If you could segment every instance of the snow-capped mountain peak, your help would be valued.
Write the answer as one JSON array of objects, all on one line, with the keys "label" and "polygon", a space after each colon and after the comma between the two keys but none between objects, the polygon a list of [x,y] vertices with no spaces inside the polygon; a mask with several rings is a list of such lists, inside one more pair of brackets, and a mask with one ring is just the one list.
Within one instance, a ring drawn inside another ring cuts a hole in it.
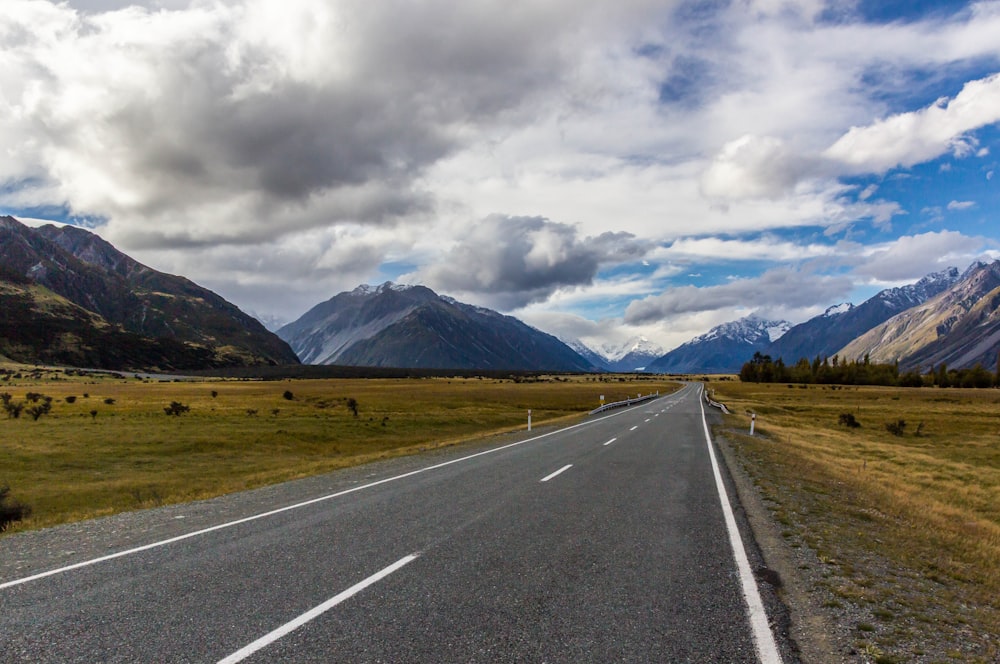
[{"label": "snow-capped mountain peak", "polygon": [[827,308],[822,316],[828,318],[840,315],[852,310],[854,307],[853,303],[847,302],[839,304]]}]

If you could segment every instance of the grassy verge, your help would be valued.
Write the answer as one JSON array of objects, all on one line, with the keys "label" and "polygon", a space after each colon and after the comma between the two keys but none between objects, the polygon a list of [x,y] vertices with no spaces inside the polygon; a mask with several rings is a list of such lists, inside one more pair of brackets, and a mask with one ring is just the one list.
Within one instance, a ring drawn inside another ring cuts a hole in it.
[{"label": "grassy verge", "polygon": [[[638,377],[553,377],[529,380],[453,379],[242,381],[160,382],[129,377],[83,376],[56,371],[24,370],[0,382],[0,394],[7,393],[11,401],[28,404],[29,392],[51,398],[51,409],[34,420],[25,411],[15,420],[0,410],[0,486],[9,485],[13,498],[33,508],[30,518],[14,524],[11,530],[35,528],[139,508],[203,498],[324,472],[395,455],[410,454],[497,433],[525,428],[530,408],[534,425],[572,419],[599,405],[601,394],[611,401],[642,393],[676,389],[676,382]],[[165,412],[173,402],[182,406],[174,416]]]},{"label": "grassy verge", "polygon": [[[716,397],[731,409],[724,434],[763,494],[789,546],[811,552],[801,565],[817,592],[825,593],[825,606],[845,628],[860,662],[1000,662],[1000,390],[861,388],[713,383]],[[751,413],[756,413],[756,437],[747,436]]]}]

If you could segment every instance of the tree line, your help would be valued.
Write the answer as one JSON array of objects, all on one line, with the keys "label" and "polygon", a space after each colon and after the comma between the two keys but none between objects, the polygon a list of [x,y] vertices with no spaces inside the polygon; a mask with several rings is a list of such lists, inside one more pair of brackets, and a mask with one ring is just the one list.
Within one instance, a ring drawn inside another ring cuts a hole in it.
[{"label": "tree line", "polygon": [[744,382],[896,386],[903,387],[960,387],[983,388],[1000,386],[1000,357],[998,361],[997,372],[990,372],[978,364],[971,368],[950,369],[943,363],[922,373],[916,368],[901,373],[898,363],[873,363],[867,355],[861,360],[846,361],[835,355],[831,358],[817,356],[811,361],[803,357],[792,365],[786,365],[781,358],[774,360],[768,355],[756,352],[751,360],[745,363],[740,370],[740,380]]}]

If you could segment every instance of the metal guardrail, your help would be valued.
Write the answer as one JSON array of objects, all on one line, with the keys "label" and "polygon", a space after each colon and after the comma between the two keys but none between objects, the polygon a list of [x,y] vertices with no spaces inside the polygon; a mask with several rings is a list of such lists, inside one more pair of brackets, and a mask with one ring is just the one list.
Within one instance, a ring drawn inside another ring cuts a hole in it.
[{"label": "metal guardrail", "polygon": [[592,410],[589,414],[592,415],[616,408],[625,407],[635,404],[645,402],[659,397],[660,393],[657,391],[656,393],[638,397],[610,403],[603,405],[596,409]]},{"label": "metal guardrail", "polygon": [[730,412],[724,404],[720,402],[716,402],[708,396],[708,391],[707,389],[703,392],[705,400],[709,406],[717,408],[721,410],[725,414],[730,414]]}]

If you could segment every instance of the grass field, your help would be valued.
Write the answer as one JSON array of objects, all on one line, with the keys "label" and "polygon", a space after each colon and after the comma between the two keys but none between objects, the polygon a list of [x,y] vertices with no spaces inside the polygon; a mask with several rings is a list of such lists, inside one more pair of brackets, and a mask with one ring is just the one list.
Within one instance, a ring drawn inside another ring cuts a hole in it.
[{"label": "grass field", "polygon": [[[15,420],[0,410],[0,487],[9,486],[11,498],[31,506],[33,514],[10,530],[34,528],[140,508],[209,497],[327,471],[390,456],[412,453],[526,427],[529,408],[535,425],[578,417],[599,405],[602,394],[611,402],[641,393],[674,390],[678,385],[662,379],[590,376],[508,380],[456,378],[376,380],[210,381],[163,382],[125,377],[67,375],[60,371],[25,371],[0,381],[0,394],[8,393],[12,402],[25,404],[29,392],[51,397],[51,411],[35,420],[25,411]],[[190,409],[176,416],[165,413],[173,401]]]},{"label": "grass field", "polygon": [[[1000,390],[798,386],[713,382],[714,396],[732,411],[723,432],[768,502],[787,542],[815,553],[817,586],[826,594],[825,606],[841,619],[850,619],[855,648],[862,662],[1000,662]],[[756,437],[748,436],[751,412],[756,414]],[[847,426],[852,416],[860,427]]]}]

